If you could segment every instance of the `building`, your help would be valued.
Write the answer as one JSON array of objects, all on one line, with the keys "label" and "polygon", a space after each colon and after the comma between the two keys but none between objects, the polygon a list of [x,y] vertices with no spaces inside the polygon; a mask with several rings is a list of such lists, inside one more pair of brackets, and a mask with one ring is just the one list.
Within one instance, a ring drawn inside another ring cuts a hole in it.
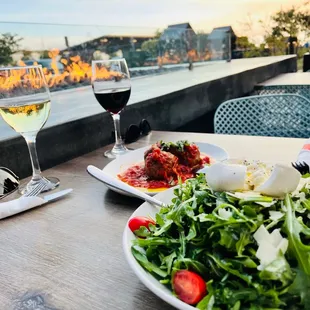
[{"label": "building", "polygon": [[208,37],[208,49],[210,50],[211,56],[211,60],[231,59],[232,57],[232,51],[235,50],[237,37],[234,32],[231,26],[223,26],[225,27],[220,27],[214,28]]},{"label": "building", "polygon": [[125,57],[129,65],[132,67],[137,65],[138,66],[142,64],[147,56],[141,51],[141,46],[144,42],[150,40],[155,36],[141,36],[111,35],[107,35],[91,40],[90,40],[74,46],[70,46],[70,42],[65,42],[68,46],[67,48],[61,51],[62,54],[70,56],[79,54],[84,61],[89,62],[93,59],[94,53],[104,53],[109,55],[112,57],[121,54]]},{"label": "building", "polygon": [[178,24],[170,25],[165,29],[160,37],[158,44],[158,55],[165,58],[170,60],[170,63],[175,63],[186,62],[188,59],[188,54],[191,50],[196,49],[196,34],[189,23]]}]

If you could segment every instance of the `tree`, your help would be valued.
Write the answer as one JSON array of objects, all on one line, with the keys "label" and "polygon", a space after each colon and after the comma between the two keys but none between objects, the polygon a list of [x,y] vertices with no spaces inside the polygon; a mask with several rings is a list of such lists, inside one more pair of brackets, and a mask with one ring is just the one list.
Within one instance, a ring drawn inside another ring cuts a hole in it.
[{"label": "tree", "polygon": [[0,40],[0,63],[1,65],[5,65],[9,64],[13,61],[12,54],[13,54],[17,51],[19,47],[19,43],[22,39],[18,37],[9,33],[6,33],[1,35]]},{"label": "tree", "polygon": [[162,35],[162,31],[159,29],[157,29],[155,33],[154,39],[155,38],[156,39],[160,39],[161,35]]},{"label": "tree", "polygon": [[49,55],[50,50],[49,52],[49,50],[45,50],[41,52],[40,59],[43,59],[50,58]]},{"label": "tree", "polygon": [[287,11],[282,10],[278,12],[273,16],[272,17],[273,22],[274,20],[275,25],[272,29],[272,35],[276,37],[285,36],[293,37],[297,37],[301,29],[302,25],[302,13],[297,11],[294,7]]},{"label": "tree", "polygon": [[310,11],[304,11],[299,8],[293,7],[286,11],[281,10],[271,17],[274,24],[272,31],[272,36],[279,37],[299,37],[303,31],[305,33],[310,33]]},{"label": "tree", "polygon": [[32,57],[32,52],[28,50],[23,50],[22,53],[23,51],[23,55],[22,60],[30,60]]},{"label": "tree", "polygon": [[280,36],[270,35],[266,35],[265,37],[265,41],[272,55],[283,55],[285,52],[287,46],[287,42],[285,41],[284,37]]},{"label": "tree", "polygon": [[247,36],[239,36],[241,37],[237,37],[236,44],[237,48],[242,50],[246,50],[251,49],[255,47],[255,44],[251,43],[248,38]]},{"label": "tree", "polygon": [[254,43],[250,42],[247,36],[239,36],[241,37],[237,37],[236,44],[237,49],[242,51],[242,54],[244,58],[260,57],[264,55],[264,45],[259,46],[257,47]]},{"label": "tree", "polygon": [[[310,34],[310,14],[309,12],[305,14],[304,13],[302,17],[301,18],[301,28],[304,29],[305,32],[308,37]],[[306,4],[310,5],[310,1]]]},{"label": "tree", "polygon": [[151,39],[142,43],[141,48],[141,50],[147,52],[151,57],[155,57],[157,56],[158,40],[159,39]]},{"label": "tree", "polygon": [[157,57],[158,53],[158,42],[161,36],[162,32],[158,29],[159,30],[156,30],[154,38],[147,41],[143,42],[141,46],[141,50],[146,52],[147,53],[152,57]]},{"label": "tree", "polygon": [[296,49],[298,45],[297,41],[302,39],[300,35],[310,33],[310,12],[306,9],[308,9],[307,3],[303,7],[297,8],[293,6],[292,8],[285,11],[283,10],[277,12],[271,16],[271,21],[272,25],[267,28],[266,26],[264,27],[266,32],[265,41],[273,55],[279,55],[284,53],[288,46],[290,54],[296,53]]}]

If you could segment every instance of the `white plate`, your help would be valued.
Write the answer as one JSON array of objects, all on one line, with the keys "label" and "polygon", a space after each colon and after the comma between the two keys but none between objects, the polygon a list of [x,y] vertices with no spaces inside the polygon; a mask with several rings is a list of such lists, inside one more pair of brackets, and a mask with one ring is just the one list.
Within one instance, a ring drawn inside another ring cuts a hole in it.
[{"label": "white plate", "polygon": [[[185,310],[192,310],[196,308],[185,303],[180,300],[172,294],[172,291],[162,284],[153,276],[141,267],[134,257],[131,252],[132,241],[136,238],[135,236],[128,227],[128,221],[123,234],[123,249],[127,260],[130,266],[134,272],[144,285],[155,294],[160,298],[178,309]],[[150,216],[155,218],[155,215],[158,211],[158,209],[146,202],[145,202],[132,214],[130,218],[137,216]],[[170,203],[173,196],[173,192],[174,188],[171,188],[155,196],[157,199],[162,201],[165,203]]]},{"label": "white plate", "polygon": [[[103,168],[104,172],[117,179],[117,175],[125,170],[131,166],[140,162],[143,162],[144,158],[144,153],[150,146],[140,148],[129,152],[112,161]],[[228,153],[222,148],[216,145],[207,143],[200,143],[196,142],[198,143],[194,143],[199,147],[201,153],[203,153],[209,156],[216,161],[220,161],[228,159]],[[115,188],[111,187],[107,184],[106,184],[110,189],[124,195],[130,196],[130,195],[122,191]],[[148,191],[147,189],[143,190],[150,195],[154,195],[160,193],[157,191]]]}]

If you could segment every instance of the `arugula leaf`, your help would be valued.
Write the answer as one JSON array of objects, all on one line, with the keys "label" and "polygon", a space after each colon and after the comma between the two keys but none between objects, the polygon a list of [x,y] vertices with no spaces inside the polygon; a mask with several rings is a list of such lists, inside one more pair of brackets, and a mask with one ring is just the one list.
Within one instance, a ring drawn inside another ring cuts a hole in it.
[{"label": "arugula leaf", "polygon": [[308,276],[310,276],[310,246],[304,244],[301,240],[300,234],[303,233],[310,236],[310,229],[301,224],[298,220],[295,215],[294,205],[288,193],[285,198],[285,206],[287,210],[286,217],[284,224],[284,230],[287,234],[289,242],[288,249],[291,255],[296,258],[300,269]]},{"label": "arugula leaf", "polygon": [[207,214],[203,213],[196,216],[196,220],[197,218],[199,221],[199,222],[203,223],[204,222],[216,222],[217,219],[216,218],[213,214]]},{"label": "arugula leaf", "polygon": [[193,239],[197,236],[196,225],[197,224],[193,221],[190,225],[190,228],[188,233],[186,237],[186,241],[189,241]]},{"label": "arugula leaf", "polygon": [[243,206],[243,211],[246,216],[252,218],[256,218],[257,216],[257,212],[255,208],[254,209],[253,205],[249,205],[247,204]]},{"label": "arugula leaf", "polygon": [[241,206],[250,202],[257,202],[268,203],[272,203],[274,200],[274,198],[266,196],[261,196],[259,197],[247,197],[239,200],[239,205],[241,205]]},{"label": "arugula leaf", "polygon": [[154,264],[148,261],[147,257],[146,256],[142,251],[135,247],[133,247],[132,246],[131,251],[133,255],[140,264],[147,270],[152,273],[154,273],[163,278],[167,277],[168,276],[167,272],[166,272],[158,267]]},{"label": "arugula leaf", "polygon": [[183,228],[183,219],[184,215],[190,215],[191,218],[194,214],[190,208],[186,208],[188,205],[189,204],[195,200],[195,197],[192,197],[184,201],[179,205],[177,205],[167,214],[167,218],[168,220],[172,220],[178,227]]},{"label": "arugula leaf", "polygon": [[239,310],[241,305],[241,303],[239,299],[232,308],[232,310]]},{"label": "arugula leaf", "polygon": [[279,281],[282,283],[283,287],[285,287],[292,283],[294,279],[294,275],[290,267],[283,254],[281,253],[280,253],[277,259],[272,262],[266,266],[265,266],[263,271],[260,272],[259,277],[264,280],[268,280]]},{"label": "arugula leaf", "polygon": [[225,247],[229,250],[234,249],[236,245],[238,242],[238,238],[234,233],[233,231],[228,229],[228,227],[224,227],[226,228],[220,229],[219,228],[220,236],[219,244]]},{"label": "arugula leaf", "polygon": [[300,296],[301,302],[305,307],[305,309],[309,309],[310,301],[310,293],[309,295],[310,289],[310,278],[303,271],[298,268],[296,271],[296,276],[294,281],[290,287],[289,288],[289,292],[290,294]]},{"label": "arugula leaf", "polygon": [[151,236],[151,231],[150,233],[149,229],[144,226],[141,226],[140,228],[134,231],[135,235],[139,236],[140,237],[144,237]]},{"label": "arugula leaf", "polygon": [[172,142],[166,142],[160,141],[160,148],[164,151],[168,151],[172,148],[174,148],[181,152],[185,151],[184,150],[184,147],[190,145],[190,143],[186,140],[180,140],[174,143]]},{"label": "arugula leaf", "polygon": [[255,269],[257,268],[257,264],[253,261],[254,260],[248,257],[237,257],[236,259],[230,260],[233,262],[237,264],[241,264],[245,267],[248,268],[255,268]]},{"label": "arugula leaf", "polygon": [[212,287],[213,280],[211,280],[207,282],[207,286],[208,294],[198,303],[196,307],[199,309],[204,310],[211,310],[215,309],[213,308],[215,301],[213,286]]},{"label": "arugula leaf", "polygon": [[[150,231],[141,230],[141,234],[145,234],[145,239],[139,238],[133,241],[132,253],[141,265],[159,279],[162,284],[166,285],[172,289],[171,278],[174,272],[181,269],[187,269],[201,275],[207,283],[208,294],[197,305],[197,309],[224,310],[231,309],[235,310],[252,309],[250,310],[310,309],[310,236],[310,185],[305,185],[301,191],[302,195],[294,195],[292,200],[288,194],[285,200],[266,197],[257,197],[250,199],[242,199],[227,193],[221,193],[213,192],[208,186],[204,175],[200,175],[195,178],[188,180],[174,190],[174,197],[170,205],[161,208],[156,217],[157,226],[151,226]],[[287,237],[289,242],[288,251],[284,257],[282,253],[262,270],[257,270],[259,262],[256,256],[256,243],[252,236],[262,224],[268,229],[274,227]],[[281,220],[271,221],[269,211],[277,212],[281,211],[285,215]],[[259,204],[268,204],[268,208]]]},{"label": "arugula leaf", "polygon": [[166,232],[168,230],[169,230],[173,222],[173,220],[166,220],[160,228],[160,229],[155,231],[153,234],[153,236],[159,236]]},{"label": "arugula leaf", "polygon": [[160,213],[157,213],[155,218],[156,220],[156,224],[160,226],[164,226],[165,224],[165,220],[161,214],[162,212],[163,214],[163,208],[162,208]]},{"label": "arugula leaf", "polygon": [[179,236],[180,244],[179,251],[180,255],[182,258],[185,257],[186,253],[186,241],[184,231],[181,231],[179,235],[180,237]]},{"label": "arugula leaf", "polygon": [[238,242],[236,244],[237,255],[240,257],[245,249],[245,248],[248,244],[252,243],[252,239],[251,236],[248,231],[242,231],[239,238]]},{"label": "arugula leaf", "polygon": [[212,258],[215,263],[221,268],[230,273],[245,281],[247,284],[251,284],[252,278],[253,277],[244,273],[240,273],[238,270],[231,268],[231,264],[226,262],[224,259],[218,259],[220,258],[213,256],[215,255],[207,254],[210,258]]},{"label": "arugula leaf", "polygon": [[167,269],[167,273],[170,274],[171,274],[171,272],[173,264],[174,261],[177,256],[175,251],[173,252],[169,255],[163,258],[162,262],[165,264],[166,264]]},{"label": "arugula leaf", "polygon": [[247,301],[252,301],[257,300],[258,296],[258,294],[256,290],[252,288],[244,288],[244,287],[237,289],[239,290],[234,290],[227,287],[224,287],[220,292],[221,298],[225,300],[226,303],[230,305],[235,306],[238,302],[246,300]]},{"label": "arugula leaf", "polygon": [[150,238],[142,239],[137,239],[133,240],[133,244],[141,246],[141,247],[154,246],[164,245],[170,247],[176,244],[179,244],[179,240],[172,239],[159,237],[148,237]]},{"label": "arugula leaf", "polygon": [[204,310],[213,310],[214,308],[215,298],[213,294],[210,293],[202,299],[197,305],[196,307],[199,309]]},{"label": "arugula leaf", "polygon": [[208,270],[206,266],[200,262],[199,261],[188,258],[180,258],[176,260],[175,261],[173,265],[173,269],[177,270],[182,269],[183,264],[186,268],[187,269],[197,272],[199,274],[203,277],[207,274],[208,274]]},{"label": "arugula leaf", "polygon": [[194,194],[196,198],[198,206],[199,205],[205,202],[208,202],[210,194],[208,191],[204,190],[196,190],[195,189]]}]

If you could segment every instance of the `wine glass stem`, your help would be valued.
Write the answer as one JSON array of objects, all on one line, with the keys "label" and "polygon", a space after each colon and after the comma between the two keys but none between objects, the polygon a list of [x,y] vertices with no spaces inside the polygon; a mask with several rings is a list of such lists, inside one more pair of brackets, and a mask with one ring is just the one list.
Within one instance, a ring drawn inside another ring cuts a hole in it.
[{"label": "wine glass stem", "polygon": [[31,162],[32,166],[33,172],[32,180],[35,181],[40,179],[41,177],[41,172],[38,158],[36,148],[36,135],[23,135],[26,141],[30,155]]},{"label": "wine glass stem", "polygon": [[115,146],[121,146],[123,143],[121,136],[120,127],[120,114],[112,114],[113,119],[114,123],[115,133]]}]

